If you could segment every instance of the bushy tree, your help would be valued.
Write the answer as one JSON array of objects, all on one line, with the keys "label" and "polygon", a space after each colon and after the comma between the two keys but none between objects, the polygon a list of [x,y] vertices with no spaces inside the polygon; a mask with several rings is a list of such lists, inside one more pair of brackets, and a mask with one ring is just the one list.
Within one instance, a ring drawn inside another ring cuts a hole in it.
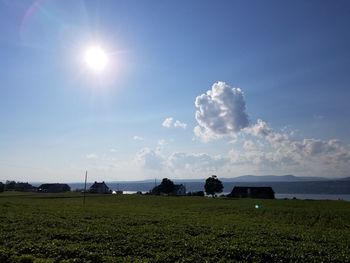
[{"label": "bushy tree", "polygon": [[17,182],[15,185],[15,191],[22,191],[22,192],[31,190],[32,188],[33,190],[33,186],[27,182]]},{"label": "bushy tree", "polygon": [[174,191],[174,182],[167,178],[163,178],[161,184],[157,186],[152,189],[152,194],[159,194],[163,193],[168,194]]},{"label": "bushy tree", "polygon": [[3,192],[4,192],[4,185],[1,181],[0,183],[0,193]]},{"label": "bushy tree", "polygon": [[4,185],[4,191],[20,191],[24,192],[25,191],[29,191],[35,189],[32,185],[27,182],[22,182],[10,181],[8,179]]},{"label": "bushy tree", "polygon": [[206,194],[208,195],[212,195],[213,198],[215,195],[215,193],[220,193],[222,192],[224,187],[223,186],[222,182],[218,179],[216,175],[212,175],[212,176],[206,179],[205,186],[204,186]]},{"label": "bushy tree", "polygon": [[6,191],[11,190],[15,190],[16,182],[14,181],[8,181],[7,179],[5,189]]}]

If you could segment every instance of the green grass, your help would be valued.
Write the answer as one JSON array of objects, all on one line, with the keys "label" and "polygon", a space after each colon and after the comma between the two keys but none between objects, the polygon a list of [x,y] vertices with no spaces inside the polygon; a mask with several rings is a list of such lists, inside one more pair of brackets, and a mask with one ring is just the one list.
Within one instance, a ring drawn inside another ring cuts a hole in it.
[{"label": "green grass", "polygon": [[[91,195],[86,198],[86,207],[82,206],[82,197],[80,193],[60,194],[12,193],[1,193],[0,198],[0,262],[171,262],[342,262],[350,262],[350,202],[336,201],[266,200],[186,197]],[[254,209],[255,204],[261,204],[261,209]]]}]

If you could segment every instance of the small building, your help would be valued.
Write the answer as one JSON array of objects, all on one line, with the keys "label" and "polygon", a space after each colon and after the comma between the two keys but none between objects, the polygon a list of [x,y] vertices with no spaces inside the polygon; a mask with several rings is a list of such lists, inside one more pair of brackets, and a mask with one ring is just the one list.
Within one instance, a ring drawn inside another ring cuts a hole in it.
[{"label": "small building", "polygon": [[70,186],[66,184],[54,183],[52,184],[43,184],[39,186],[37,190],[38,192],[49,193],[54,193],[67,192],[71,191],[71,190]]},{"label": "small building", "polygon": [[100,183],[95,181],[93,185],[89,188],[89,192],[91,193],[108,194],[112,193],[112,192],[109,188],[105,183],[104,181]]},{"label": "small building", "polygon": [[174,187],[173,194],[179,196],[187,195],[186,194],[186,189],[185,185],[181,184],[177,185],[174,185]]},{"label": "small building", "polygon": [[274,199],[275,197],[273,189],[270,187],[251,187],[235,186],[231,192],[228,196],[229,197],[242,198],[251,198],[270,199]]}]

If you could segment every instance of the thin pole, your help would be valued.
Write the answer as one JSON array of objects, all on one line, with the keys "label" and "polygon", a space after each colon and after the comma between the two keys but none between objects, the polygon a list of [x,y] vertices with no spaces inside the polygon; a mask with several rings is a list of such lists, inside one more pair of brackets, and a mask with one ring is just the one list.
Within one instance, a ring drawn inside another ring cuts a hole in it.
[{"label": "thin pole", "polygon": [[87,178],[87,172],[86,170],[85,179],[84,193],[83,202],[84,207],[85,206],[85,202],[86,192]]}]

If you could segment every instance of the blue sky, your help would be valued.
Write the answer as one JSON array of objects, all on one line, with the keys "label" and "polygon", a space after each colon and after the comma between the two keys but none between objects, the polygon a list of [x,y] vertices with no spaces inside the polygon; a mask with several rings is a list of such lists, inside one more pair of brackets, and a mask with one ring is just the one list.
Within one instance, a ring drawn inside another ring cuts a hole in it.
[{"label": "blue sky", "polygon": [[[93,180],[135,180],[159,177],[182,178],[204,178],[213,173],[225,178],[246,174],[287,174],[334,177],[349,176],[350,150],[350,108],[349,104],[350,34],[348,29],[350,5],[348,1],[101,1],[0,0],[0,180],[47,181],[80,181],[86,169]],[[92,72],[83,61],[84,49],[96,43],[104,48],[110,62],[103,73]]]}]

